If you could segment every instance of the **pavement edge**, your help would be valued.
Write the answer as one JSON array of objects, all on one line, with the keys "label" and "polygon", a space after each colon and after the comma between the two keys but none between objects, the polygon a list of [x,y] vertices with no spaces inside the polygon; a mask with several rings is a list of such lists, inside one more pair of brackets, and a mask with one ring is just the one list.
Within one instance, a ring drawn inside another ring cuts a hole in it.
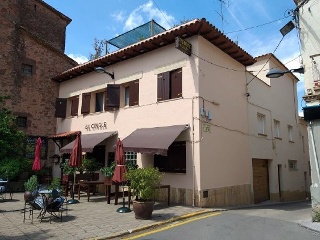
[{"label": "pavement edge", "polygon": [[112,239],[118,237],[124,236],[129,234],[138,232],[146,230],[152,228],[164,225],[170,223],[185,219],[194,217],[200,215],[208,213],[224,211],[226,211],[226,209],[208,209],[206,210],[200,210],[192,213],[186,214],[180,216],[174,217],[170,219],[154,223],[137,228],[136,228],[131,231],[128,230],[121,232],[116,233],[111,236],[101,237],[91,238],[88,240],[103,240]]}]

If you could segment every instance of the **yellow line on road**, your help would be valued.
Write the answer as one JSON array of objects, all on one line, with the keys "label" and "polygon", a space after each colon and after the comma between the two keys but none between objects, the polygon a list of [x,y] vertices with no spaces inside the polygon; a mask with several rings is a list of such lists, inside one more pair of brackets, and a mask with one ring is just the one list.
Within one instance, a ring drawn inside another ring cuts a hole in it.
[{"label": "yellow line on road", "polygon": [[191,222],[206,218],[219,215],[222,214],[219,212],[214,212],[216,213],[209,214],[204,216],[192,218],[188,220],[182,222],[178,222],[168,226],[166,226],[162,228],[155,230],[146,232],[146,233],[141,234],[128,238],[122,238],[125,240],[131,240],[146,236],[152,234],[166,230],[172,228],[185,224]]}]

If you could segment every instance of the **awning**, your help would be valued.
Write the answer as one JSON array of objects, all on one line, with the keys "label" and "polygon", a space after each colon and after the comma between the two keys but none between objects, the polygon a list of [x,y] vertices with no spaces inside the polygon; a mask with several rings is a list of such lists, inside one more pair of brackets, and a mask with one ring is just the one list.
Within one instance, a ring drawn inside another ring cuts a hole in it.
[{"label": "awning", "polygon": [[[114,132],[108,132],[92,134],[81,135],[81,139],[82,151],[85,152],[92,152],[94,147],[106,139],[117,134],[117,131],[112,131]],[[60,153],[71,153],[73,148],[74,144],[75,141],[73,141],[71,142],[62,148],[60,149]]]},{"label": "awning", "polygon": [[183,131],[189,127],[189,125],[176,125],[172,126],[161,127],[151,128],[144,128],[138,129],[131,133],[130,135],[123,139],[123,145],[125,151],[129,151],[136,152],[152,154],[167,155],[167,151],[169,147],[180,134]]},{"label": "awning", "polygon": [[64,132],[53,135],[48,137],[48,139],[56,139],[67,138],[71,136],[75,135],[79,132],[81,131],[70,131],[68,132]]}]

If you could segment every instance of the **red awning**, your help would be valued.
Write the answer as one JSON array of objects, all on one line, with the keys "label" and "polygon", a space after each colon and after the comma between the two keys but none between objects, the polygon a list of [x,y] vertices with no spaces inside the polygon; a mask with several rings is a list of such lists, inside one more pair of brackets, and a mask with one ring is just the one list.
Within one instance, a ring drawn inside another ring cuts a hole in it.
[{"label": "red awning", "polygon": [[53,135],[48,137],[48,139],[55,139],[68,138],[68,137],[77,135],[77,133],[81,132],[79,131],[67,131],[69,132],[64,132]]},{"label": "red awning", "polygon": [[[81,135],[81,139],[82,149],[83,152],[92,152],[94,147],[106,139],[117,134],[117,131],[112,131],[114,132],[107,132],[92,134]],[[74,145],[75,141],[73,141],[68,144],[60,149],[60,153],[71,153]]]},{"label": "red awning", "polygon": [[181,133],[183,131],[190,127],[188,125],[176,125],[172,126],[161,127],[149,128],[144,128],[138,129],[133,132],[123,140],[124,151],[140,152],[143,153],[154,154],[167,155],[167,151],[169,147],[174,141]]}]

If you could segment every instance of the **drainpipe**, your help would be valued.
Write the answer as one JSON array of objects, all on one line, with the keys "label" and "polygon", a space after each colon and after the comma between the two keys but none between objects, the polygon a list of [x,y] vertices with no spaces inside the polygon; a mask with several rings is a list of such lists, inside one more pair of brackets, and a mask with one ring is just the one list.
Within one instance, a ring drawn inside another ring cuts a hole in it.
[{"label": "drainpipe", "polygon": [[194,139],[195,137],[194,118],[194,103],[195,97],[193,97],[192,100],[192,162],[193,166],[192,173],[192,185],[193,183],[192,192],[192,206],[195,206],[195,152],[194,147],[195,143]]}]

